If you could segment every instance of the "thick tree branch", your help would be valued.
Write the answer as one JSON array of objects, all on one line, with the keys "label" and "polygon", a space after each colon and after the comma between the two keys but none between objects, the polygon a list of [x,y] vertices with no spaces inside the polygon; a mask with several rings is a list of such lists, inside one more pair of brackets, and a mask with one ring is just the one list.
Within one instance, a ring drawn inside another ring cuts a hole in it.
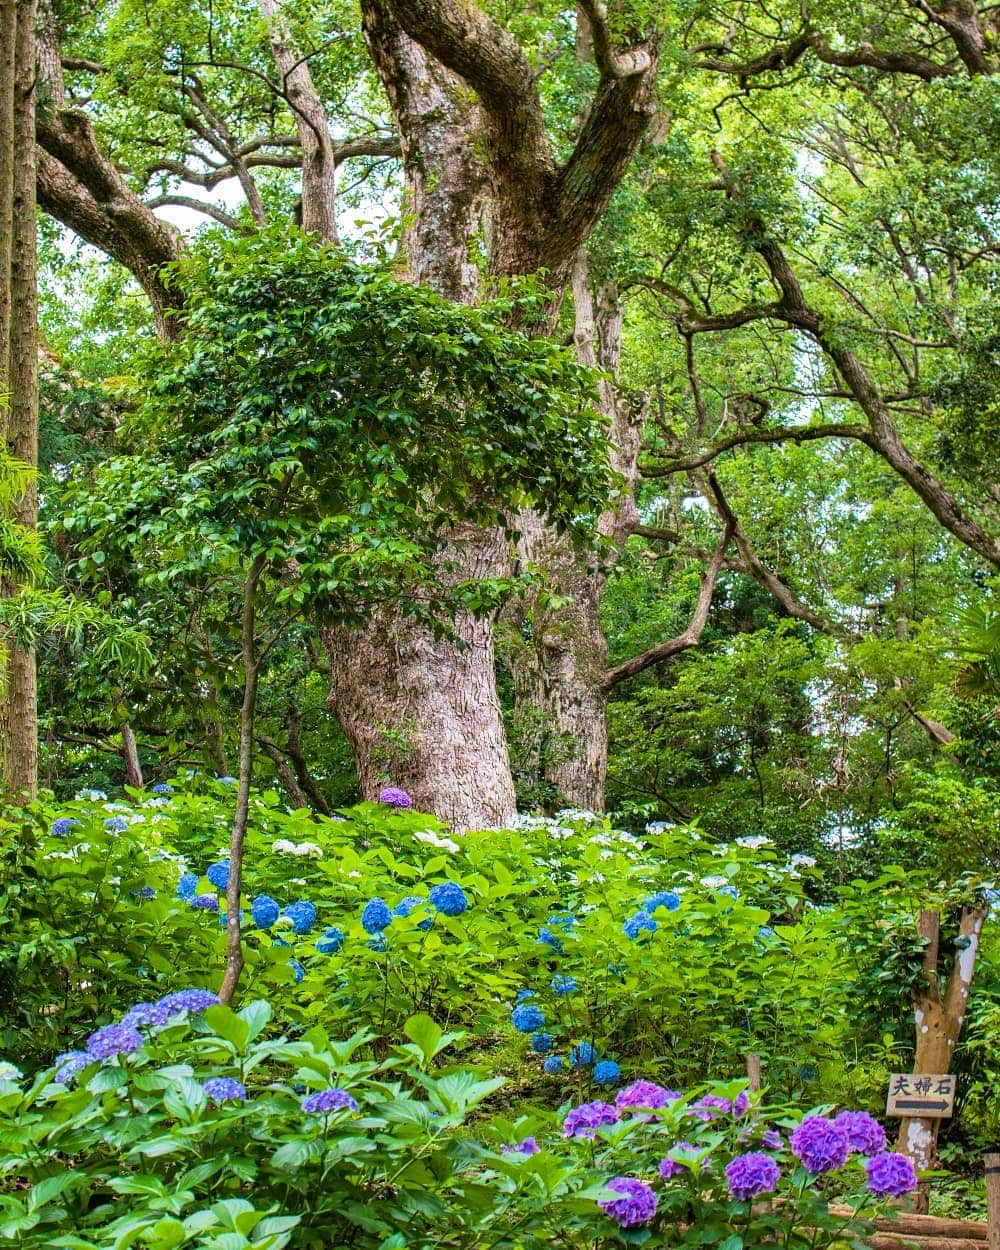
[{"label": "thick tree branch", "polygon": [[594,57],[602,77],[612,79],[622,79],[646,73],[654,66],[650,48],[642,46],[621,52],[615,50],[609,26],[607,5],[601,0],[578,0],[579,9],[586,15]]},{"label": "thick tree branch", "polygon": [[884,72],[911,75],[928,81],[953,75],[954,70],[927,57],[917,51],[876,47],[865,41],[846,51],[835,51],[824,36],[815,31],[799,32],[786,42],[775,45],[766,52],[750,60],[738,61],[725,56],[701,58],[694,61],[696,67],[733,76],[743,81],[768,73],[783,70],[793,65],[811,50],[820,62],[844,68],[867,66]]},{"label": "thick tree branch", "polygon": [[652,479],[689,471],[702,467],[734,447],[755,444],[773,444],[791,441],[799,444],[825,438],[847,438],[863,442],[874,448],[872,433],[866,426],[855,423],[824,423],[820,425],[792,426],[762,429],[754,428],[741,429],[727,436],[704,451],[687,457],[672,459],[663,464],[641,464],[640,469],[643,477]]},{"label": "thick tree branch", "polygon": [[680,634],[622,663],[609,668],[605,673],[601,684],[603,690],[607,691],[650,667],[664,662],[676,655],[697,645],[707,622],[715,587],[732,535],[731,528],[727,525],[703,574],[695,608],[687,628]]}]

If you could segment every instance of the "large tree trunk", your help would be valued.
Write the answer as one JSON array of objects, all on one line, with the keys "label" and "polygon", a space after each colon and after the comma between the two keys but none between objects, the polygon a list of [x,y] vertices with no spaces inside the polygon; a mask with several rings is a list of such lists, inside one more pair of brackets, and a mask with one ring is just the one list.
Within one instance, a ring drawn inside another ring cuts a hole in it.
[{"label": "large tree trunk", "polygon": [[[30,465],[37,464],[38,438],[38,357],[35,189],[35,0],[17,0],[17,24],[15,49],[12,202],[9,282],[11,307],[8,372],[10,397],[5,433],[8,448],[16,458]],[[24,649],[8,642],[3,689],[0,699],[0,743],[3,753],[3,792],[8,800],[27,802],[37,795],[37,686],[34,648]],[[14,520],[32,529],[37,525],[37,489],[33,482],[14,509]],[[9,581],[2,589],[5,596],[16,592],[17,586]]]},{"label": "large tree trunk", "polygon": [[[515,803],[501,709],[496,695],[492,622],[461,613],[455,623],[456,638],[435,638],[430,630],[386,607],[363,630],[319,629],[331,662],[330,707],[352,745],[363,795],[373,799],[386,781],[409,790],[419,808],[432,811],[461,829],[502,822],[514,813]],[[408,279],[428,284],[455,301],[471,303],[479,297],[479,276],[474,257],[481,238],[490,182],[476,143],[482,131],[481,111],[466,86],[408,37],[381,0],[364,0],[363,13],[366,41],[387,89],[400,132],[406,180],[400,268]],[[500,532],[467,526],[455,534],[444,559],[458,566],[446,575],[455,580],[500,576],[509,566],[508,544]]]},{"label": "large tree trunk", "polygon": [[[507,621],[517,626],[518,642],[509,651],[518,717],[529,722],[539,716],[551,749],[538,763],[545,779],[568,805],[594,810],[603,808],[607,761],[606,693],[604,683],[608,650],[599,613],[606,578],[601,564],[622,547],[636,517],[634,496],[644,398],[619,391],[609,379],[601,383],[600,407],[609,424],[613,465],[624,481],[621,499],[599,519],[598,532],[611,546],[603,551],[575,549],[534,513],[520,518],[519,557],[544,569],[547,590],[566,605],[553,608],[549,597],[530,596],[511,605]],[[576,349],[582,364],[595,365],[614,377],[620,361],[621,305],[613,283],[600,285],[595,303],[591,296],[586,252],[581,248],[573,274]]]}]

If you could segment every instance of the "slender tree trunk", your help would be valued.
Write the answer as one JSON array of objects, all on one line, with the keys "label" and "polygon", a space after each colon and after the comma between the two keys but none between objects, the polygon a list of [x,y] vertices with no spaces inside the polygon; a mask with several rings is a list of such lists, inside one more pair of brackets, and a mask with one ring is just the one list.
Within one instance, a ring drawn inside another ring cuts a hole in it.
[{"label": "slender tree trunk", "polygon": [[121,732],[125,782],[126,786],[138,789],[143,788],[144,782],[136,737],[130,722],[124,722]]},{"label": "slender tree trunk", "polygon": [[256,635],[256,604],[257,588],[265,567],[265,557],[257,556],[251,565],[244,591],[241,631],[241,658],[244,675],[244,690],[240,713],[238,783],[235,812],[231,831],[229,861],[230,865],[226,896],[227,922],[226,960],[224,976],[219,992],[222,1003],[231,1004],[244,966],[240,910],[241,906],[243,851],[248,822],[250,791],[253,779],[254,749],[254,728],[262,658],[258,655]]},{"label": "slender tree trunk", "polygon": [[11,321],[11,290],[10,283],[13,201],[14,159],[14,91],[17,12],[15,0],[0,0],[0,426],[5,433],[8,419],[9,368]]},{"label": "slender tree trunk", "polygon": [[[8,376],[11,395],[6,432],[7,447],[16,458],[32,466],[37,465],[38,417],[37,240],[35,209],[35,0],[16,0],[12,203],[10,257],[11,320]],[[0,704],[0,741],[3,753],[3,788],[6,799],[27,802],[37,795],[37,686],[34,648],[20,648],[9,642],[4,686]],[[16,522],[32,529],[37,525],[37,488],[33,482],[13,510]],[[16,586],[9,583],[2,588],[5,596],[16,592]]]}]

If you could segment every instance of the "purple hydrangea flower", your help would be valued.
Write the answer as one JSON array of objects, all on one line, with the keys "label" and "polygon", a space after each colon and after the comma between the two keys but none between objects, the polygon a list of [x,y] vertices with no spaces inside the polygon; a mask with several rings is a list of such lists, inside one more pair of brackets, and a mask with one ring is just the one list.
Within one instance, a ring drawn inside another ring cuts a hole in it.
[{"label": "purple hydrangea flower", "polygon": [[540,1148],[536,1140],[532,1135],[522,1140],[520,1143],[504,1145],[501,1149],[501,1154],[510,1154],[515,1153],[527,1156],[531,1156],[540,1152]]},{"label": "purple hydrangea flower", "polygon": [[276,922],[280,914],[280,907],[276,900],[265,894],[261,894],[252,900],[250,910],[253,921],[258,929],[267,930]]},{"label": "purple hydrangea flower", "polygon": [[165,996],[156,1004],[168,1013],[167,1019],[181,1013],[196,1013],[220,1002],[218,995],[212,992],[200,989],[189,989],[183,991],[175,992]]},{"label": "purple hydrangea flower", "polygon": [[607,1182],[607,1188],[613,1190],[622,1196],[615,1199],[599,1199],[600,1208],[622,1228],[635,1228],[651,1222],[655,1216],[657,1208],[657,1196],[650,1186],[637,1178],[615,1177]]},{"label": "purple hydrangea flower", "polygon": [[732,1105],[732,1114],[737,1118],[743,1117],[750,1108],[752,1102],[747,1092],[741,1091],[736,1097]]},{"label": "purple hydrangea flower", "polygon": [[900,1196],[915,1189],[917,1185],[917,1177],[913,1164],[909,1158],[896,1152],[882,1152],[866,1161],[867,1184],[869,1191],[878,1196]]},{"label": "purple hydrangea flower", "polygon": [[214,1077],[205,1081],[203,1087],[205,1094],[216,1104],[230,1101],[245,1101],[247,1092],[243,1084],[234,1078],[222,1077]]},{"label": "purple hydrangea flower", "polygon": [[68,835],[72,828],[80,826],[81,822],[73,818],[65,817],[55,820],[52,824],[50,830],[51,835],[59,837],[64,837]]},{"label": "purple hydrangea flower", "polygon": [[127,821],[124,817],[116,815],[105,820],[104,825],[105,830],[112,833],[121,833],[127,831],[129,826]]},{"label": "purple hydrangea flower", "polygon": [[730,1195],[734,1200],[746,1201],[763,1194],[773,1192],[781,1175],[780,1169],[775,1161],[768,1155],[762,1152],[747,1152],[733,1158],[724,1170],[729,1185]]},{"label": "purple hydrangea flower", "polygon": [[198,874],[191,872],[185,872],[181,877],[178,883],[176,891],[177,897],[181,899],[190,899],[194,897],[199,879]]},{"label": "purple hydrangea flower", "polygon": [[346,1091],[336,1088],[330,1088],[307,1096],[302,1102],[302,1109],[308,1114],[316,1115],[345,1110],[355,1112],[359,1109],[356,1100]]},{"label": "purple hydrangea flower", "polygon": [[219,899],[217,895],[211,894],[194,895],[189,900],[190,906],[194,909],[215,912],[219,912]]},{"label": "purple hydrangea flower", "polygon": [[132,891],[132,896],[144,901],[157,897],[157,891],[154,887],[148,886],[143,886],[136,890]]},{"label": "purple hydrangea flower", "polygon": [[346,937],[342,930],[335,926],[330,926],[325,930],[323,936],[316,942],[316,949],[319,954],[330,955],[337,953],[342,947]]},{"label": "purple hydrangea flower", "polygon": [[[664,1180],[668,1180],[678,1175],[692,1171],[693,1163],[684,1163],[665,1157],[658,1165],[658,1173]],[[672,1149],[676,1152],[689,1152],[696,1155],[700,1148],[689,1142],[683,1141],[676,1143]]]},{"label": "purple hydrangea flower", "polygon": [[715,1120],[719,1114],[730,1114],[734,1108],[731,1100],[722,1096],[709,1094],[702,1098],[688,1109],[688,1114],[694,1118],[707,1122]]},{"label": "purple hydrangea flower", "polygon": [[846,1131],[851,1150],[866,1156],[873,1156],[885,1150],[886,1144],[886,1135],[882,1126],[866,1112],[844,1111],[836,1116],[834,1123],[841,1126]]},{"label": "purple hydrangea flower", "polygon": [[572,1067],[585,1067],[597,1062],[597,1052],[593,1045],[588,1042],[581,1042],[570,1049],[569,1061]]},{"label": "purple hydrangea flower", "polygon": [[557,974],[551,981],[551,990],[558,996],[564,996],[572,993],[579,987],[576,979],[571,976],[561,974]]},{"label": "purple hydrangea flower", "polygon": [[391,786],[385,786],[379,791],[378,801],[399,810],[410,809],[413,805],[412,797],[403,789]]},{"label": "purple hydrangea flower", "polygon": [[595,1064],[592,1074],[593,1083],[600,1086],[609,1086],[617,1084],[621,1078],[621,1070],[619,1064],[612,1060],[605,1059]]},{"label": "purple hydrangea flower", "polygon": [[623,1089],[616,1095],[615,1104],[621,1109],[660,1109],[672,1101],[678,1100],[684,1096],[680,1091],[670,1090],[647,1080],[639,1079]]},{"label": "purple hydrangea flower", "polygon": [[291,920],[294,932],[299,935],[304,935],[309,933],[315,925],[317,913],[314,905],[309,900],[300,900],[285,907],[284,915]]},{"label": "purple hydrangea flower", "polygon": [[782,1136],[780,1132],[772,1128],[768,1128],[761,1134],[761,1145],[770,1150],[779,1150],[783,1148],[784,1144]]},{"label": "purple hydrangea flower", "polygon": [[569,1138],[579,1137],[584,1138],[593,1138],[598,1128],[617,1122],[620,1116],[618,1109],[612,1105],[600,1100],[582,1104],[570,1110],[563,1123],[564,1135]]},{"label": "purple hydrangea flower", "polygon": [[539,1031],[532,1034],[531,1039],[531,1048],[534,1053],[541,1054],[546,1054],[552,1049],[553,1039],[551,1033]]},{"label": "purple hydrangea flower", "polygon": [[205,875],[210,882],[221,892],[225,892],[227,888],[228,884],[230,869],[230,864],[228,858],[210,866],[207,870]]},{"label": "purple hydrangea flower", "polygon": [[526,1033],[533,1033],[540,1029],[545,1023],[544,1013],[536,1006],[528,1003],[522,1003],[514,1008],[511,1014],[511,1022],[518,1031]]},{"label": "purple hydrangea flower", "polygon": [[432,906],[441,913],[448,916],[456,916],[465,912],[468,907],[468,900],[462,888],[456,883],[448,881],[435,886],[430,890],[429,899]]},{"label": "purple hydrangea flower", "polygon": [[365,931],[371,934],[380,933],[391,924],[393,916],[391,911],[383,899],[377,897],[368,901],[363,907],[361,915],[361,924]]},{"label": "purple hydrangea flower", "polygon": [[564,1060],[559,1055],[550,1055],[544,1061],[542,1066],[544,1072],[550,1075],[559,1075],[564,1069]]},{"label": "purple hydrangea flower", "polygon": [[851,1151],[849,1139],[845,1128],[821,1116],[813,1115],[805,1118],[791,1134],[790,1145],[792,1153],[800,1159],[806,1169],[813,1174],[820,1174],[838,1169],[845,1163]]},{"label": "purple hydrangea flower", "polygon": [[53,1079],[55,1083],[68,1084],[85,1068],[96,1061],[96,1057],[81,1051],[72,1051],[57,1055],[54,1066],[56,1070]]},{"label": "purple hydrangea flower", "polygon": [[143,1045],[144,1039],[137,1029],[126,1025],[109,1025],[97,1030],[86,1040],[86,1053],[93,1059],[105,1060],[121,1054],[132,1054]]},{"label": "purple hydrangea flower", "polygon": [[627,937],[632,940],[636,940],[642,932],[656,933],[658,927],[657,923],[647,911],[639,911],[624,922],[623,929]]}]

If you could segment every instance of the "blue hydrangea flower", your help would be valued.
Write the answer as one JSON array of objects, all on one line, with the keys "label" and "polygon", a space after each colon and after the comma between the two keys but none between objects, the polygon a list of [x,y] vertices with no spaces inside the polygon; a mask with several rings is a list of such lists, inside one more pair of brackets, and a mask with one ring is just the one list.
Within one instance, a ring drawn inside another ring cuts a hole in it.
[{"label": "blue hydrangea flower", "polygon": [[518,1003],[531,1000],[537,996],[535,991],[527,988],[523,988],[518,991],[517,992],[515,1000]]},{"label": "blue hydrangea flower", "polygon": [[431,905],[442,914],[449,916],[456,916],[465,912],[468,907],[468,900],[462,888],[454,882],[447,881],[433,887],[430,891],[429,897]]},{"label": "blue hydrangea flower", "polygon": [[379,802],[400,810],[412,809],[413,801],[410,795],[403,789],[391,786],[384,786],[379,793]]},{"label": "blue hydrangea flower", "polygon": [[133,1028],[156,1027],[166,1024],[171,1014],[169,1008],[161,1001],[156,1003],[139,1003],[130,1008],[121,1019],[120,1023],[124,1026]]},{"label": "blue hydrangea flower", "polygon": [[645,911],[640,911],[624,922],[623,929],[627,937],[635,941],[643,931],[655,933],[658,927],[657,922]]},{"label": "blue hydrangea flower", "polygon": [[557,954],[563,953],[563,943],[560,937],[547,927],[542,927],[539,931],[539,935],[538,939],[539,943],[548,946]]},{"label": "blue hydrangea flower", "polygon": [[194,896],[189,898],[189,904],[194,909],[214,912],[218,912],[219,908],[219,899],[217,895],[211,894],[203,894]]},{"label": "blue hydrangea flower", "polygon": [[330,926],[325,931],[323,935],[316,943],[317,952],[324,955],[331,955],[339,952],[345,942],[345,936],[342,930],[335,926]]},{"label": "blue hydrangea flower", "polygon": [[52,824],[50,830],[51,835],[59,837],[64,837],[68,835],[72,828],[80,826],[81,822],[73,818],[68,817],[64,817],[55,820]]},{"label": "blue hydrangea flower", "polygon": [[227,888],[228,884],[230,869],[230,864],[228,858],[210,866],[205,874],[208,880],[221,892],[225,892]]},{"label": "blue hydrangea flower", "polygon": [[308,1114],[316,1115],[345,1110],[355,1112],[359,1109],[356,1100],[346,1091],[336,1088],[330,1088],[307,1096],[302,1102],[302,1109]]},{"label": "blue hydrangea flower", "polygon": [[57,1056],[54,1065],[56,1070],[53,1079],[55,1083],[68,1084],[82,1071],[89,1065],[96,1062],[96,1057],[81,1051],[70,1051]]},{"label": "blue hydrangea flower", "polygon": [[129,826],[128,822],[124,817],[117,815],[108,818],[104,822],[104,827],[108,832],[117,833],[126,832]]},{"label": "blue hydrangea flower", "polygon": [[511,1014],[511,1022],[518,1031],[526,1033],[532,1033],[542,1028],[545,1022],[543,1013],[536,1005],[524,1003],[515,1007]]},{"label": "blue hydrangea flower", "polygon": [[570,912],[564,912],[560,913],[550,913],[548,920],[548,925],[561,929],[565,932],[569,932],[576,924],[576,917]]},{"label": "blue hydrangea flower", "polygon": [[299,900],[285,908],[284,914],[292,923],[294,932],[299,935],[304,935],[309,933],[315,925],[317,913],[314,905],[309,900]]},{"label": "blue hydrangea flower", "polygon": [[540,1054],[546,1054],[552,1049],[553,1043],[553,1038],[551,1034],[543,1031],[532,1033],[531,1040],[531,1048],[533,1052]]},{"label": "blue hydrangea flower", "polygon": [[617,1084],[621,1078],[621,1069],[617,1062],[605,1059],[595,1064],[592,1074],[593,1082],[597,1085],[608,1086]]},{"label": "blue hydrangea flower", "polygon": [[361,914],[361,924],[365,931],[371,934],[380,933],[392,923],[392,913],[388,906],[382,898],[377,897],[370,900],[365,904]]},{"label": "blue hydrangea flower", "polygon": [[247,1091],[243,1084],[234,1078],[222,1077],[214,1077],[205,1081],[203,1087],[205,1094],[215,1103],[219,1104],[230,1101],[245,1102]]},{"label": "blue hydrangea flower", "polygon": [[424,904],[427,900],[422,896],[406,896],[399,902],[393,910],[393,914],[398,917],[407,918],[414,909]]},{"label": "blue hydrangea flower", "polygon": [[299,961],[293,959],[288,961],[288,965],[293,971],[295,982],[297,984],[301,983],[305,976],[305,971],[302,965]]},{"label": "blue hydrangea flower", "polygon": [[254,898],[251,904],[251,916],[257,928],[263,930],[269,929],[277,920],[280,914],[280,906],[273,898],[265,894],[261,894]]},{"label": "blue hydrangea flower", "polygon": [[543,1071],[550,1075],[559,1075],[564,1069],[564,1061],[559,1055],[550,1055],[543,1062]]},{"label": "blue hydrangea flower", "polygon": [[367,945],[369,948],[377,953],[385,953],[388,949],[388,941],[384,932],[379,932],[368,940]]},{"label": "blue hydrangea flower", "polygon": [[156,897],[157,893],[156,889],[150,886],[144,886],[132,892],[133,897],[137,897],[141,900],[149,900]]},{"label": "blue hydrangea flower", "polygon": [[220,1002],[217,994],[200,989],[190,989],[169,994],[160,999],[158,1005],[168,1012],[168,1018],[181,1013],[196,1013]]},{"label": "blue hydrangea flower", "polygon": [[643,904],[643,910],[651,915],[659,908],[663,908],[669,911],[677,910],[681,904],[681,897],[675,891],[659,891],[648,897]]},{"label": "blue hydrangea flower", "polygon": [[237,784],[237,778],[232,776],[226,775],[217,778],[218,783],[227,786],[229,786]]},{"label": "blue hydrangea flower", "polygon": [[181,899],[190,899],[194,897],[198,885],[199,877],[197,873],[189,872],[185,872],[181,877],[178,883],[176,891],[177,897]]},{"label": "blue hydrangea flower", "polygon": [[551,982],[551,990],[558,996],[564,996],[574,992],[579,987],[576,979],[570,976],[559,974],[554,977]]},{"label": "blue hydrangea flower", "polygon": [[718,893],[732,898],[735,900],[739,900],[739,892],[737,887],[731,884],[719,887]]},{"label": "blue hydrangea flower", "polygon": [[174,787],[167,783],[161,782],[153,785],[152,792],[157,795],[166,795],[174,793]]},{"label": "blue hydrangea flower", "polygon": [[569,1053],[569,1061],[572,1067],[584,1067],[589,1066],[597,1061],[597,1052],[593,1045],[584,1041],[572,1047]]},{"label": "blue hydrangea flower", "polygon": [[142,1035],[134,1028],[119,1024],[106,1026],[95,1031],[87,1040],[85,1045],[87,1053],[92,1059],[104,1060],[122,1054],[132,1054],[143,1045]]}]

